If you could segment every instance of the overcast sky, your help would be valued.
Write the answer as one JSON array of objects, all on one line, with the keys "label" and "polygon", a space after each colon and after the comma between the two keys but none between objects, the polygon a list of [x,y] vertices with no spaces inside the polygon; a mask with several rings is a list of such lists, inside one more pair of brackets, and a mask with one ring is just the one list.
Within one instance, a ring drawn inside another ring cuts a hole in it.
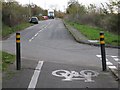
[{"label": "overcast sky", "polygon": [[[28,4],[30,3],[28,2],[33,3],[45,9],[51,8],[55,8],[55,6],[57,10],[61,10],[64,11],[67,6],[67,2],[70,0],[15,0],[17,1],[21,4]],[[106,2],[109,2],[109,0],[78,0],[80,4],[81,3],[84,5],[94,4],[92,3],[96,4],[98,6],[100,6],[100,3],[104,3],[103,4]]]}]

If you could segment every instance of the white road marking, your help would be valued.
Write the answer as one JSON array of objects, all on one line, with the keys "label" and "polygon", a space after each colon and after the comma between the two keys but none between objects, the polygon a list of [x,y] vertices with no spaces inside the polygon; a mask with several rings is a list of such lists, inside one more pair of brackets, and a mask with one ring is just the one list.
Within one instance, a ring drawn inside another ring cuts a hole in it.
[{"label": "white road marking", "polygon": [[[108,67],[108,68],[113,69],[117,69],[117,67],[112,64],[114,63],[111,63],[106,57],[106,63]],[[119,63],[118,61],[120,60],[118,57],[118,56],[106,55],[107,56],[111,57],[117,62],[118,62],[119,65]],[[100,60],[102,60],[101,55],[96,55],[99,59],[100,57]]]},{"label": "white road marking", "polygon": [[91,70],[83,70],[79,72],[74,71],[62,70],[56,70],[52,72],[52,75],[58,77],[65,78],[61,80],[64,81],[68,81],[79,80],[83,80],[85,82],[94,82],[94,80],[92,80],[92,77],[96,77],[100,74],[98,72]]},{"label": "white road marking", "polygon": [[32,37],[29,41],[30,43],[34,38],[36,36]]},{"label": "white road marking", "polygon": [[32,77],[28,87],[28,89],[33,88],[35,88],[38,80],[39,74],[40,76],[41,69],[43,65],[43,62],[45,61],[39,61],[37,66]]},{"label": "white road marking", "polygon": [[[101,55],[96,55],[99,59],[100,57],[100,60],[102,60]],[[108,59],[106,57],[106,62],[108,62]]]},{"label": "white road marking", "polygon": [[34,35],[37,36],[39,34],[37,33]]},{"label": "white road marking", "polygon": [[114,59],[117,63],[120,59],[116,58],[114,58]]},{"label": "white road marking", "polygon": [[114,64],[112,63],[108,61],[108,62],[105,63],[109,66],[112,66]]},{"label": "white road marking", "polygon": [[46,28],[52,23],[50,22],[49,24],[44,27],[39,31],[30,39],[29,38],[29,42],[30,42],[42,31]]},{"label": "white road marking", "polygon": [[109,61],[106,57],[106,61],[108,62]]},{"label": "white road marking", "polygon": [[119,56],[112,56],[110,57],[116,58]]},{"label": "white road marking", "polygon": [[92,43],[96,43],[100,41],[97,40],[87,40]]},{"label": "white road marking", "polygon": [[97,57],[101,57],[101,55],[96,55]]},{"label": "white road marking", "polygon": [[38,31],[41,32],[43,30]]},{"label": "white road marking", "polygon": [[117,69],[116,66],[108,66],[108,68],[115,69]]}]

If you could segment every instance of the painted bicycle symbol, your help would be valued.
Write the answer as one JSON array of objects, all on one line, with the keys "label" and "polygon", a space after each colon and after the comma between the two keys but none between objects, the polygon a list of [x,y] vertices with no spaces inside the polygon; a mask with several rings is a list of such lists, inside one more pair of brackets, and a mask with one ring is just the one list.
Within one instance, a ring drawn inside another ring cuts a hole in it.
[{"label": "painted bicycle symbol", "polygon": [[75,71],[61,70],[56,70],[52,72],[52,75],[59,77],[63,77],[65,78],[61,80],[63,81],[67,81],[80,80],[84,80],[84,82],[94,82],[94,80],[92,80],[92,77],[96,77],[100,74],[98,72],[91,70],[83,70],[79,72],[81,73],[79,73]]}]

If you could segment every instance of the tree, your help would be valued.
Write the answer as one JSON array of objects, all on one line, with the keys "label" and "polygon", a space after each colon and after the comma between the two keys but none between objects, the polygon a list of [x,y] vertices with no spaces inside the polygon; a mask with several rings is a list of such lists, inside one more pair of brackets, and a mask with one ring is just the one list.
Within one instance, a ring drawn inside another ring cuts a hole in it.
[{"label": "tree", "polygon": [[[30,10],[29,5],[21,5],[17,2],[14,0],[7,0],[7,2],[3,2],[2,5],[2,22],[7,25],[11,27],[12,27],[19,24],[24,22],[28,22],[29,14],[29,8]],[[43,9],[41,8],[36,5],[33,6],[35,7],[30,9],[32,10],[32,15],[38,16],[40,12],[42,12]]]},{"label": "tree", "polygon": [[87,8],[81,4],[80,4],[75,0],[71,0],[68,2],[67,13],[66,19],[70,21],[82,24],[86,24],[99,27],[104,29],[108,31],[118,33],[119,31],[119,30],[118,26],[120,26],[120,25],[118,25],[119,19],[120,16],[118,10],[120,7],[120,1],[118,0],[109,0],[109,3],[102,4],[101,2],[101,7],[99,8],[94,5],[95,4],[90,4]]}]

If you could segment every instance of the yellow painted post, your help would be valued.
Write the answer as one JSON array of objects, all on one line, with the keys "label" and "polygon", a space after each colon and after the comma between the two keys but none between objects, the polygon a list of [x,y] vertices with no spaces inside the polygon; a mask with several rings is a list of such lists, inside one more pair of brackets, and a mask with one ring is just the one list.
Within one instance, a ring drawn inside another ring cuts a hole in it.
[{"label": "yellow painted post", "polygon": [[21,59],[20,46],[20,33],[16,33],[16,69],[19,70],[21,69]]},{"label": "yellow painted post", "polygon": [[105,46],[104,36],[104,32],[100,32],[100,39],[101,51],[102,63],[102,67],[103,71],[106,71],[107,70],[106,65],[106,59]]}]

